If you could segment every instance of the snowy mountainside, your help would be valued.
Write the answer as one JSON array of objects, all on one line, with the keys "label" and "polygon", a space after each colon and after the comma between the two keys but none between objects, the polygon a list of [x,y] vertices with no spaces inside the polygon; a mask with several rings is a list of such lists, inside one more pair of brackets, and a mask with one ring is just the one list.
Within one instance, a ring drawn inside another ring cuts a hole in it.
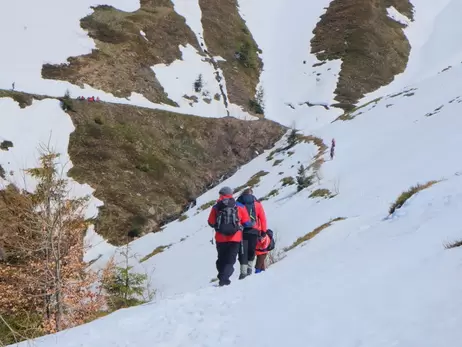
[{"label": "snowy mountainside", "polygon": [[[445,249],[445,245],[461,239],[459,218],[462,201],[461,178],[462,168],[457,160],[460,144],[462,72],[456,40],[445,40],[450,22],[456,31],[460,24],[448,21],[457,8],[456,0],[448,0],[432,4],[422,0],[414,0],[415,20],[404,30],[412,47],[408,69],[389,85],[366,96],[356,108],[344,113],[331,107],[341,63],[336,59],[313,69],[319,62],[309,51],[310,34],[329,1],[283,1],[240,0],[240,10],[262,51],[263,70],[260,83],[265,91],[266,117],[290,126],[294,124],[302,133],[297,144],[287,150],[287,136],[214,188],[197,198],[197,205],[158,232],[149,234],[130,243],[134,271],[147,273],[158,295],[154,301],[136,308],[124,309],[85,325],[36,340],[37,346],[126,345],[152,346],[232,346],[258,344],[269,346],[306,346],[307,342],[317,346],[457,346],[462,336],[458,327],[462,321],[459,277],[462,254],[459,249]],[[210,242],[212,231],[206,224],[209,210],[223,184],[235,188],[253,185],[256,196],[263,199],[270,227],[277,235],[278,261],[264,273],[239,281],[235,272],[231,287],[215,288],[209,283],[215,276],[216,249]],[[91,231],[87,240],[95,245],[85,256],[93,268],[100,268],[121,251]],[[200,38],[196,3],[175,1],[175,10],[184,15],[195,35]],[[389,208],[402,192],[419,183],[423,184],[434,180],[438,182],[413,196],[389,216]],[[303,163],[314,183],[300,192],[292,181]],[[183,69],[189,74],[183,62],[177,61],[169,65],[157,65],[157,75],[162,83],[164,72]],[[179,101],[181,84],[163,82],[169,96]],[[327,151],[333,137],[336,141],[335,157],[330,161]],[[301,42],[287,39],[298,36],[300,24],[304,23]],[[271,319],[270,330],[264,324],[253,327],[250,322],[267,322]],[[434,52],[433,57],[422,57],[426,50]],[[452,67],[440,73],[449,61]],[[272,27],[277,18],[280,25]]]},{"label": "snowy mountainside", "polygon": [[[87,216],[94,217],[101,206],[111,212],[116,209],[123,225],[108,226],[104,229],[115,229],[114,235],[97,228],[107,238],[116,243],[133,227],[144,233],[157,229],[159,225],[181,213],[189,201],[222,176],[228,174],[279,139],[284,129],[266,121],[250,125],[225,118],[229,116],[245,121],[258,119],[248,108],[247,102],[254,98],[255,90],[247,82],[249,68],[245,68],[237,61],[206,53],[208,46],[204,38],[211,30],[200,22],[204,17],[198,2],[170,1],[108,1],[101,6],[90,0],[67,7],[53,0],[48,0],[39,4],[26,1],[0,5],[0,38],[9,48],[0,59],[0,140],[13,142],[13,146],[6,151],[0,151],[0,179],[3,184],[11,183],[33,189],[33,183],[29,176],[23,183],[24,169],[37,165],[38,146],[48,143],[61,154],[61,163],[66,166],[63,172],[72,176],[71,183],[76,195],[95,193]],[[214,168],[192,174],[200,177],[187,187],[178,181],[175,188],[165,188],[165,167],[173,166],[173,174],[179,171],[172,164],[178,156],[198,156],[204,166],[210,157],[216,157],[224,143],[224,153],[234,150],[232,160]],[[114,172],[120,177],[127,172],[123,158],[131,158],[130,171],[151,187],[160,185],[148,194],[151,201],[161,201],[167,208],[161,209],[154,203],[146,203],[145,209],[115,206],[110,195],[123,194],[123,204],[130,205],[130,192],[145,193],[146,189],[136,188],[139,178],[130,181],[129,193],[120,191],[117,182],[92,177],[92,171],[100,170],[99,162],[109,163],[101,175],[108,177]],[[242,34],[229,33],[229,37],[236,40],[232,53],[240,47],[242,41],[248,45],[248,52],[256,54],[256,47],[250,34],[238,15],[237,6],[230,7],[238,18],[233,25],[242,29]],[[140,132],[140,123],[147,114],[156,117],[159,142],[174,149],[161,151],[152,140],[153,135],[147,126]],[[74,105],[67,113],[60,110],[60,101],[68,90]],[[231,101],[231,90],[240,89],[246,102],[239,105]],[[101,98],[98,105],[74,100],[79,96]],[[32,135],[25,141],[22,127],[25,122],[36,125],[27,129]],[[226,140],[216,147],[210,139],[215,136]],[[87,144],[91,143],[92,155],[82,155]],[[180,114],[185,117],[198,116],[192,121],[181,121]],[[116,146],[117,152],[109,153],[105,146]],[[202,83],[196,90],[195,83],[200,75]],[[163,111],[171,112],[171,120],[164,116]],[[113,113],[123,114],[114,122]],[[108,160],[112,153],[119,163]],[[21,15],[24,7],[28,8],[27,16]],[[227,83],[228,76],[232,77],[232,88]],[[109,134],[109,144],[101,134]],[[136,224],[132,219],[141,220],[143,225]],[[104,214],[99,214],[99,220],[104,220]],[[107,191],[114,186],[116,193]],[[213,135],[208,134],[208,129],[213,129]],[[50,122],[57,117],[60,122]],[[32,123],[28,117],[36,117]],[[181,133],[181,141],[175,133]],[[229,70],[238,72],[229,75]],[[130,142],[127,147],[120,144]]]}]

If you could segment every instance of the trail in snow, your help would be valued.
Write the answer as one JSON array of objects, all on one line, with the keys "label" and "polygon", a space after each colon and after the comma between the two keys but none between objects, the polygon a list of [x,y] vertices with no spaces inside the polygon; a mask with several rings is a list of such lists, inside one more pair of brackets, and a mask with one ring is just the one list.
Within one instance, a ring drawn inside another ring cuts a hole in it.
[{"label": "trail in snow", "polygon": [[[175,347],[192,346],[213,347],[217,346],[230,347],[259,344],[270,347],[285,345],[300,347],[308,343],[322,347],[373,345],[379,347],[398,346],[455,346],[462,337],[462,333],[458,327],[462,319],[461,282],[456,280],[459,276],[462,253],[456,250],[444,250],[442,240],[460,236],[458,225],[459,212],[462,207],[461,177],[439,184],[420,194],[400,211],[405,213],[393,220],[377,222],[370,229],[365,229],[367,219],[347,220],[334,225],[317,236],[316,241],[294,250],[290,255],[263,274],[253,276],[224,288],[205,288],[197,292],[164,299],[138,307],[122,310],[86,325],[34,341],[37,347],[48,346],[73,347],[84,345],[117,346],[123,343],[142,347],[155,345]],[[264,329],[249,328],[249,321],[257,325],[262,322],[268,326]]]}]

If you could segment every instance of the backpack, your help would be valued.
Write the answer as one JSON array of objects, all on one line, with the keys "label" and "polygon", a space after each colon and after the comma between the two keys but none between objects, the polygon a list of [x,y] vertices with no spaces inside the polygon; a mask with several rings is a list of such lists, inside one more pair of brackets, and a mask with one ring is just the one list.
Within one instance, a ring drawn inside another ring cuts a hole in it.
[{"label": "backpack", "polygon": [[275,247],[275,243],[273,231],[269,229],[267,231],[267,235],[268,235],[270,239],[270,243],[267,249],[268,251],[272,251]]},{"label": "backpack", "polygon": [[216,226],[216,231],[224,235],[229,236],[234,235],[237,231],[241,230],[241,227],[238,214],[238,208],[236,202],[233,198],[229,198],[221,200],[217,203],[216,207],[217,211]]},{"label": "backpack", "polygon": [[250,219],[252,222],[256,222],[256,218],[255,199],[252,195],[241,195],[238,199],[239,202],[243,204],[246,208],[248,212]]}]

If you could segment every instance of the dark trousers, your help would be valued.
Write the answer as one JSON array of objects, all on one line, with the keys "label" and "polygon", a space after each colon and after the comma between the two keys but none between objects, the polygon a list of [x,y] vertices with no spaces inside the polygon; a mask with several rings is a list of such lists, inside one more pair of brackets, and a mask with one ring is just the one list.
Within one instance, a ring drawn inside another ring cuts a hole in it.
[{"label": "dark trousers", "polygon": [[257,234],[249,233],[244,232],[243,236],[243,240],[239,254],[239,261],[241,265],[246,265],[250,262],[254,261],[256,254],[255,256],[256,247],[258,239],[258,235]]},{"label": "dark trousers", "polygon": [[257,256],[256,267],[255,266],[256,270],[266,271],[266,266],[265,264],[267,256],[267,253],[265,253]]},{"label": "dark trousers", "polygon": [[221,242],[216,244],[218,255],[216,265],[218,273],[217,277],[220,285],[228,285],[231,283],[230,278],[234,271],[234,266],[240,248],[241,242]]}]

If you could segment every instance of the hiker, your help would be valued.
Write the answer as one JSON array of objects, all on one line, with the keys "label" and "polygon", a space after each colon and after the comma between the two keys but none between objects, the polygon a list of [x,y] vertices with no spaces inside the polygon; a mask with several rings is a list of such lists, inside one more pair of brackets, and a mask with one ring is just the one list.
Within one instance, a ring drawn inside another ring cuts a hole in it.
[{"label": "hiker", "polygon": [[267,226],[266,216],[261,202],[256,199],[251,188],[246,188],[237,201],[245,206],[252,222],[254,222],[254,226],[250,228],[244,228],[243,233],[243,240],[241,244],[241,250],[239,254],[240,270],[240,275],[239,279],[242,279],[252,274],[256,253],[255,254],[258,238],[262,232],[266,232]]},{"label": "hiker", "polygon": [[218,273],[219,287],[231,284],[230,278],[234,271],[234,266],[240,247],[242,240],[242,231],[244,227],[252,227],[252,223],[245,207],[241,203],[234,201],[232,188],[224,187],[219,190],[219,198],[217,202],[212,208],[208,220],[208,224],[215,229],[215,239],[218,256],[217,257],[216,266]]},{"label": "hiker", "polygon": [[267,232],[261,234],[258,238],[258,240],[256,248],[256,254],[257,258],[255,268],[255,272],[256,274],[261,273],[261,272],[266,270],[266,264],[267,253],[268,255],[272,237],[271,239]]},{"label": "hiker", "polygon": [[330,152],[330,157],[332,161],[334,156],[335,151],[335,147],[336,143],[335,144],[335,139],[333,138],[332,140]]}]

